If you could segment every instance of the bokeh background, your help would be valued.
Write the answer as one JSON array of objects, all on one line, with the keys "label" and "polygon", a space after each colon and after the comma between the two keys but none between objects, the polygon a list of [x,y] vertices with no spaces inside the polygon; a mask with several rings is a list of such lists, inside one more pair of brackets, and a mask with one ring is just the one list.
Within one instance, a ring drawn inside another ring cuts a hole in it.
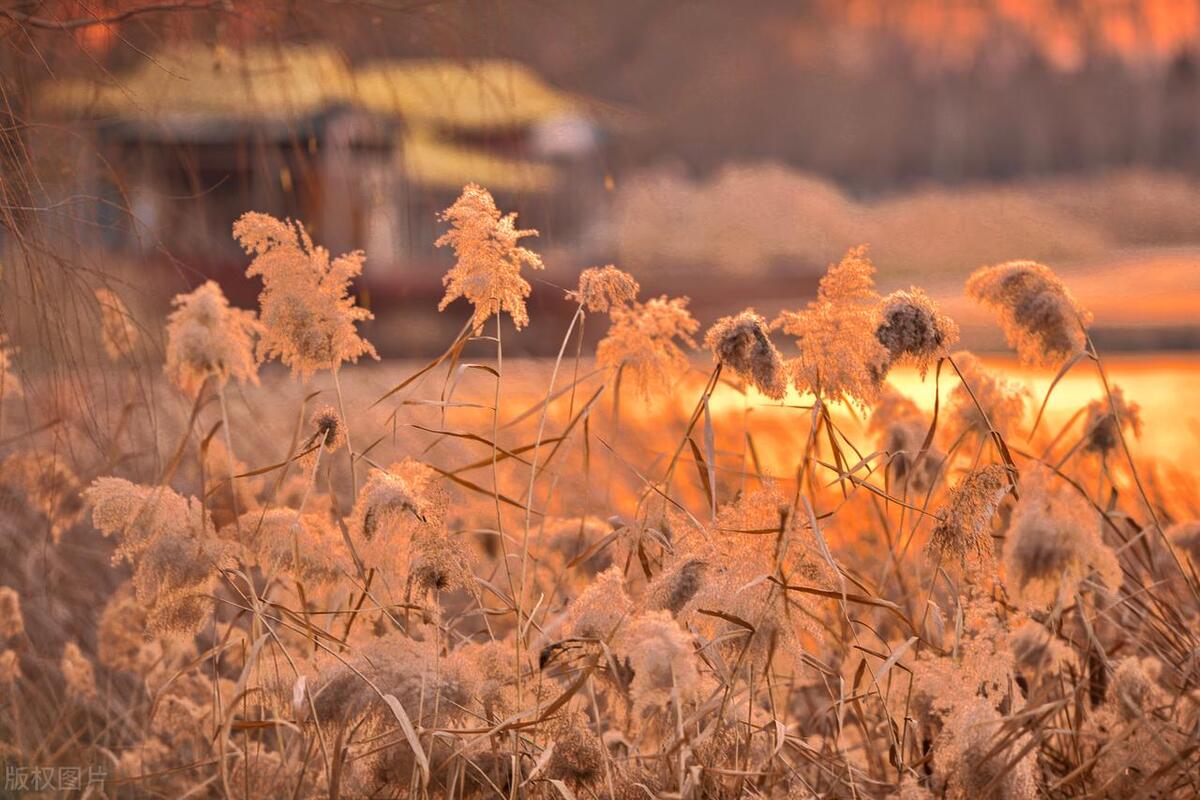
[{"label": "bokeh background", "polygon": [[1042,260],[1059,270],[1096,317],[1095,339],[1107,352],[1182,352],[1200,344],[1200,4],[1191,0],[835,0],[558,3],[395,0],[265,2],[5,1],[0,5],[0,261],[9,266],[3,308],[8,335],[28,354],[57,358],[53,320],[31,298],[54,297],[58,323],[94,328],[86,285],[103,275],[136,310],[160,319],[170,296],[213,276],[237,302],[250,306],[257,290],[228,231],[235,217],[250,208],[300,219],[333,252],[364,248],[368,259],[359,299],[378,315],[364,332],[389,356],[435,353],[462,323],[461,310],[435,311],[450,253],[436,249],[437,215],[470,180],[487,186],[524,227],[538,228],[547,268],[535,283],[531,327],[507,345],[513,353],[544,354],[556,348],[567,313],[560,292],[584,266],[614,262],[637,275],[647,293],[687,293],[701,323],[749,304],[768,316],[810,298],[825,266],[855,244],[870,243],[883,289],[923,284],[963,323],[966,345],[988,352],[1004,344],[961,295],[962,278],[979,265],[1020,257]]}]

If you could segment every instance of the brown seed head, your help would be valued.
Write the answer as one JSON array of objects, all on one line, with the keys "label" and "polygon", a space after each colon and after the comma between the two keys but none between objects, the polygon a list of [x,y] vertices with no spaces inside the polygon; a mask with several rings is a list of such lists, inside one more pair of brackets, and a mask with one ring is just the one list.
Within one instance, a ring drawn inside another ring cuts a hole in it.
[{"label": "brown seed head", "polygon": [[[1085,450],[1104,456],[1114,451],[1120,446],[1121,429],[1127,429],[1135,435],[1140,435],[1142,424],[1139,403],[1127,401],[1121,387],[1113,385],[1112,390],[1112,405],[1106,397],[1092,401],[1087,405],[1084,428]],[[1116,416],[1112,413],[1115,405]]]},{"label": "brown seed head", "polygon": [[786,394],[787,380],[782,357],[768,335],[768,323],[750,308],[735,316],[724,317],[712,325],[705,336],[704,343],[712,352],[715,359],[772,399],[782,399]]},{"label": "brown seed head", "polygon": [[914,286],[909,291],[895,291],[882,300],[881,320],[876,332],[877,339],[888,351],[890,364],[910,362],[916,365],[923,376],[932,362],[948,353],[949,349],[958,339],[958,326],[948,317],[938,312],[932,301],[924,291]]},{"label": "brown seed head", "polygon": [[317,409],[310,419],[310,423],[314,430],[309,447],[320,443],[326,452],[333,452],[340,448],[346,441],[345,427],[338,412],[334,407],[327,405]]},{"label": "brown seed head", "polygon": [[932,531],[929,546],[934,551],[962,559],[972,552],[985,559],[990,559],[992,554],[991,521],[1010,486],[1005,468],[1000,465],[989,465],[969,472],[951,491],[945,504],[939,511],[939,521]]},{"label": "brown seed head", "polygon": [[1060,278],[1046,266],[1032,261],[1012,261],[978,269],[969,278],[966,285],[967,294],[990,309],[997,317],[1010,345],[1016,349],[1023,362],[1031,365],[1057,367],[1072,357],[1083,352],[1086,345],[1086,330],[1092,321],[1092,315],[1078,304]]}]

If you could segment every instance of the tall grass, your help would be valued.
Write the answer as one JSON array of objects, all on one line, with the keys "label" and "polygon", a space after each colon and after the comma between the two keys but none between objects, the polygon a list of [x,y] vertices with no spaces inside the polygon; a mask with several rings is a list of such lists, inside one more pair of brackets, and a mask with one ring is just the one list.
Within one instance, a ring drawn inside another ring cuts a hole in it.
[{"label": "tall grass", "polygon": [[[179,298],[165,329],[165,383],[179,398],[156,409],[155,426],[133,425],[97,444],[85,426],[16,401],[48,379],[16,370],[22,353],[0,350],[3,415],[0,535],[9,558],[0,569],[0,760],[15,768],[103,768],[107,796],[708,798],[741,796],[882,798],[1193,797],[1200,793],[1199,541],[1194,490],[1164,485],[1136,449],[1139,406],[1111,383],[1086,330],[1091,318],[1049,268],[1025,261],[980,269],[967,288],[991,309],[1025,362],[1095,374],[1096,400],[1056,428],[1040,414],[1049,397],[1033,397],[955,347],[958,330],[919,289],[879,296],[868,251],[856,247],[828,271],[816,300],[773,321],[734,308],[702,337],[683,297],[639,299],[636,280],[612,266],[587,270],[562,301],[576,308],[550,363],[504,360],[504,338],[527,325],[525,268],[542,264],[486,190],[472,185],[443,216],[454,257],[445,302],[471,302],[473,318],[438,359],[398,377],[396,366],[344,365],[374,351],[355,326],[368,316],[349,291],[364,254],[332,258],[298,225],[251,213],[235,229],[264,288],[258,312],[230,308],[214,283]],[[103,295],[114,371],[139,369],[121,345],[134,333],[119,295]],[[932,403],[903,396],[887,378],[899,364],[919,367]],[[595,358],[583,350],[582,328],[609,319]],[[261,364],[278,357],[294,374]]]}]

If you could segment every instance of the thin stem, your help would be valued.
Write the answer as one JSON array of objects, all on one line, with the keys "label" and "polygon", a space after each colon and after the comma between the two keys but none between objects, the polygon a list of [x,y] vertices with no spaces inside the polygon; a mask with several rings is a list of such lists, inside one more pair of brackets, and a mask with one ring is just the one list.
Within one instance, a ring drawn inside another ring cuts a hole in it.
[{"label": "thin stem", "polygon": [[952,356],[946,356],[959,378],[962,386],[966,389],[968,394],[979,413],[996,445],[999,454],[1009,469],[1008,476],[1014,497],[1019,499],[1017,483],[1018,472],[1004,439],[992,423],[989,416],[982,406],[969,383],[963,375]]},{"label": "thin stem", "polygon": [[492,408],[493,414],[492,434],[491,438],[492,448],[491,466],[498,541],[516,617],[516,633],[514,640],[516,667],[516,678],[518,701],[522,695],[521,643],[520,638],[523,597],[516,596],[516,585],[512,577],[506,546],[499,486],[499,473],[498,469],[499,455],[498,439],[500,426],[499,421],[503,368],[502,330],[501,316],[496,314],[496,358],[497,364]]},{"label": "thin stem", "polygon": [[351,502],[357,499],[357,484],[355,458],[349,422],[345,409],[338,370],[334,369],[332,373],[339,410],[346,433],[346,443],[350,467],[350,474],[352,486]]},{"label": "thin stem", "polygon": [[239,541],[242,542],[242,532],[240,522],[240,512],[237,489],[235,482],[235,475],[234,456],[229,418],[225,392],[225,384],[218,382],[217,390],[222,417],[224,437],[227,451],[228,484],[231,496],[231,502],[234,515],[235,525]]},{"label": "thin stem", "polygon": [[[612,430],[611,434],[612,448],[614,454],[619,446],[621,409],[620,404],[623,374],[625,364],[621,363],[617,367],[614,378],[612,409]],[[605,507],[611,507],[612,499],[612,489],[614,466],[614,458],[608,458],[607,463],[608,467],[605,478],[605,494],[604,501]]]},{"label": "thin stem", "polygon": [[[521,566],[520,597],[524,598],[527,582],[526,574],[529,538],[540,447],[544,433],[551,399],[561,363],[573,330],[583,311],[581,304],[573,317],[561,344],[553,369],[543,406],[530,463],[530,477],[525,506],[525,519],[521,558]],[[495,434],[492,441],[495,448]]]},{"label": "thin stem", "polygon": [[702,415],[706,403],[718,384],[723,365],[718,361],[708,379],[689,421],[688,425],[670,461],[663,482],[665,490],[669,486],[680,457],[692,431]]}]

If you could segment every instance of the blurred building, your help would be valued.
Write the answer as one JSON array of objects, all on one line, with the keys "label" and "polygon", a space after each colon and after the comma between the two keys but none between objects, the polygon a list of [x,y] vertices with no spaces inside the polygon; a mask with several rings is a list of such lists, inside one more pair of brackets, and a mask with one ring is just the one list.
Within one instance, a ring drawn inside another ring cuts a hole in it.
[{"label": "blurred building", "polygon": [[144,252],[163,251],[209,273],[243,261],[229,234],[232,222],[247,209],[303,220],[320,243],[335,251],[366,249],[373,284],[412,279],[415,271],[396,268],[428,260],[441,227],[436,217],[470,181],[489,187],[505,209],[518,209],[524,222],[551,234],[550,244],[569,247],[585,235],[584,222],[592,218],[604,192],[603,130],[589,100],[550,87],[529,69],[513,61],[385,60],[353,66],[335,49],[319,45],[275,45],[226,50],[196,44],[149,55],[133,70],[101,80],[53,80],[40,86],[35,106],[75,143],[43,147],[48,158],[79,151],[79,161],[58,171],[62,194],[86,201],[77,210],[107,248]]}]

